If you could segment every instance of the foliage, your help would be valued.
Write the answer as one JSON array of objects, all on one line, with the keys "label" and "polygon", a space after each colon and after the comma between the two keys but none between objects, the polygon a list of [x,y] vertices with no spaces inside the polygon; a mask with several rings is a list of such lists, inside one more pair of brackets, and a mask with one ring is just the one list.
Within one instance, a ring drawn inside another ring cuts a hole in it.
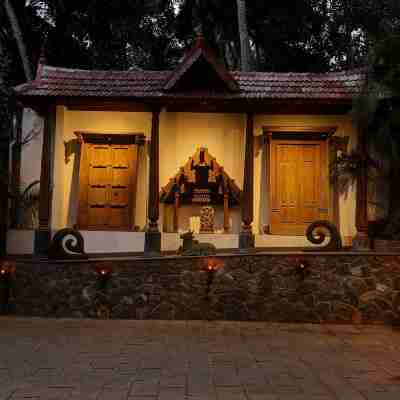
[{"label": "foliage", "polygon": [[366,81],[361,95],[355,100],[353,114],[355,120],[361,131],[365,136],[368,143],[369,152],[377,154],[379,158],[386,161],[389,165],[389,173],[387,177],[389,192],[389,204],[387,220],[375,225],[374,235],[389,238],[400,238],[400,189],[398,183],[400,176],[400,86],[400,36],[398,32],[392,32],[377,41],[371,52],[369,68],[366,72]]},{"label": "foliage", "polygon": [[38,213],[39,198],[38,187],[40,183],[37,179],[25,187],[27,188],[22,189],[18,187],[10,188],[9,197],[13,199],[16,203],[17,215],[17,221],[11,221],[12,225],[20,228],[22,227],[27,228],[33,228],[37,225]]}]

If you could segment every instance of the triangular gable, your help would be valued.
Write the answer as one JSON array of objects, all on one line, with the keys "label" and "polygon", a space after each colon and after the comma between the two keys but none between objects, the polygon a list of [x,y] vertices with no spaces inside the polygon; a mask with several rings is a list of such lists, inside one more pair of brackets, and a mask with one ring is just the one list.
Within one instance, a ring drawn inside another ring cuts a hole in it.
[{"label": "triangular gable", "polygon": [[225,67],[218,62],[213,50],[207,44],[203,37],[198,37],[194,46],[188,53],[180,65],[170,75],[163,88],[166,91],[179,91],[204,90],[221,91],[225,90],[237,93],[240,89],[238,84],[234,78]]},{"label": "triangular gable", "polygon": [[[191,202],[195,190],[199,187],[198,182],[196,182],[196,169],[200,166],[206,167],[208,173],[207,186],[213,199],[213,203],[219,203],[223,198],[224,194],[228,194],[230,206],[236,205],[240,203],[241,191],[234,181],[228,175],[223,168],[209,152],[207,148],[199,148],[192,157],[189,158],[185,165],[180,168],[177,174],[170,178],[168,184],[161,189],[160,196],[160,201],[164,203],[173,203],[177,191],[180,195],[183,203],[187,202]],[[202,189],[204,185],[199,185]]]}]

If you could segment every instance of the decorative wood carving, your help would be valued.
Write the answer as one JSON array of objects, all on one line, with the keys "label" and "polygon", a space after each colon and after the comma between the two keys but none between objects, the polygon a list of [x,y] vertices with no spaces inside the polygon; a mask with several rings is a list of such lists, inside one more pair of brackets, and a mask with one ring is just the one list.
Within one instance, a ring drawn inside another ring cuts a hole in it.
[{"label": "decorative wood carving", "polygon": [[179,192],[179,205],[184,204],[198,203],[203,204],[224,204],[225,195],[227,195],[228,207],[238,205],[240,201],[241,192],[239,188],[218,163],[214,157],[209,153],[207,148],[199,148],[193,156],[189,158],[185,165],[181,167],[176,175],[170,179],[169,183],[160,190],[160,202],[173,204],[175,200],[175,194]]}]

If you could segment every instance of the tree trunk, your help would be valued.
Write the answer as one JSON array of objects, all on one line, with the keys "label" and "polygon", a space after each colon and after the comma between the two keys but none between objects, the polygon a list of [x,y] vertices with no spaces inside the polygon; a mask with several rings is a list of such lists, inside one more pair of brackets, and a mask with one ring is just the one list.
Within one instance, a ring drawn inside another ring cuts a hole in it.
[{"label": "tree trunk", "polygon": [[19,25],[16,15],[12,6],[10,0],[4,0],[4,5],[7,16],[10,22],[10,26],[11,26],[14,38],[16,41],[21,59],[25,76],[28,81],[31,81],[33,78],[31,67],[27,53],[26,47],[24,42],[22,32]]},{"label": "tree trunk", "polygon": [[246,7],[245,0],[237,0],[238,25],[240,41],[241,57],[241,70],[247,72],[245,71],[250,71],[250,51],[249,38],[247,24]]}]

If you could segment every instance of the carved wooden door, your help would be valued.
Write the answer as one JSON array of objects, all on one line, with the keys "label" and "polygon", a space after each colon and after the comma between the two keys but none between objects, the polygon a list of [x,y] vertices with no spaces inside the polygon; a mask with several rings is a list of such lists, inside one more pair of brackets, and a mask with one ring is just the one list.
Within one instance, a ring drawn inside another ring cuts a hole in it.
[{"label": "carved wooden door", "polygon": [[133,227],[134,219],[134,198],[136,185],[137,163],[137,145],[124,142],[123,138],[117,138],[122,143],[113,143],[111,137],[102,140],[97,138],[93,143],[86,143],[83,150],[80,174],[80,198],[78,224],[81,229],[106,230],[128,230]]},{"label": "carved wooden door", "polygon": [[328,219],[328,181],[326,159],[326,141],[316,141],[272,140],[270,150],[270,189],[271,209],[270,218],[271,224],[270,229],[272,234],[291,235],[304,235],[307,226],[312,222],[318,219]]}]

